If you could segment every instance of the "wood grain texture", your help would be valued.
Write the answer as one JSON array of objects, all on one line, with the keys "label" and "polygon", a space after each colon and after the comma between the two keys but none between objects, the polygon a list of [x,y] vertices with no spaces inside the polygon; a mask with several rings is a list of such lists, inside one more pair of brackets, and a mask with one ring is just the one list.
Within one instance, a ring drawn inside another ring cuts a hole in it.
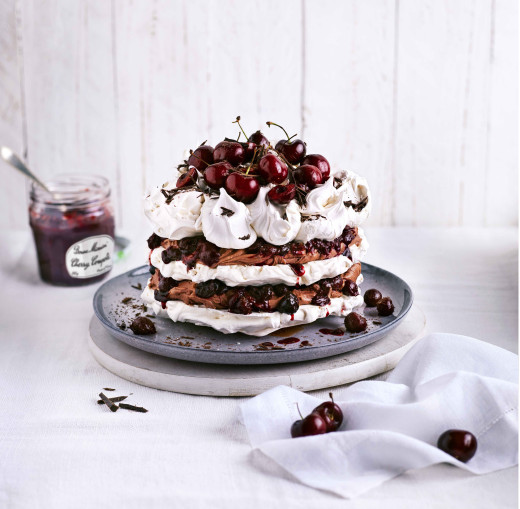
[{"label": "wood grain texture", "polygon": [[[265,125],[266,119],[278,122],[303,136],[311,152],[324,153],[335,166],[349,168],[368,177],[373,193],[372,225],[406,225],[465,226],[517,224],[518,147],[517,6],[515,0],[323,0],[249,0],[170,0],[132,1],[0,0],[0,142],[27,154],[30,165],[45,178],[60,172],[76,171],[106,174],[112,183],[119,225],[128,230],[146,223],[141,210],[141,198],[147,187],[167,180],[188,149],[207,139],[214,145],[225,136],[238,136],[238,128],[230,123],[240,114],[247,133]],[[5,169],[0,218],[2,228],[26,226],[24,179]],[[279,138],[278,128],[265,129],[272,139]]]}]

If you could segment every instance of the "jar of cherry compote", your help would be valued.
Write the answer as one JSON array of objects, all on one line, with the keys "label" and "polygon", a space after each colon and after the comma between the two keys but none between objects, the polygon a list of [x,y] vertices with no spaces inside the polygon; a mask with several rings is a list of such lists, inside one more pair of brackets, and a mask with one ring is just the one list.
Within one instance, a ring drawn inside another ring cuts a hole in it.
[{"label": "jar of cherry compote", "polygon": [[106,178],[99,176],[67,174],[58,176],[53,180],[46,183],[49,193],[34,183],[31,185],[29,215],[38,257],[40,275],[42,280],[55,285],[74,286],[85,285],[99,281],[105,277],[112,268],[114,248],[114,221],[111,203],[109,182]]}]

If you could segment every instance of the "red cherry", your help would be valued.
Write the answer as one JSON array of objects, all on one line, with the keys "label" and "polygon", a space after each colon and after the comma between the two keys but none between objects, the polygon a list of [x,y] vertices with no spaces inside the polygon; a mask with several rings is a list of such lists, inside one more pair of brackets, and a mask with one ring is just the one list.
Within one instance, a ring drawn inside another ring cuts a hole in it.
[{"label": "red cherry", "polygon": [[281,185],[272,188],[267,194],[269,200],[274,203],[279,204],[286,204],[295,198],[296,193],[296,189],[294,184],[288,184],[287,186]]},{"label": "red cherry", "polygon": [[258,130],[249,137],[248,141],[254,143],[259,146],[264,147],[268,147],[269,145],[269,140]]},{"label": "red cherry", "polygon": [[327,427],[327,432],[336,431],[343,422],[343,414],[341,408],[334,402],[332,393],[329,393],[331,400],[321,404],[312,411],[320,415],[324,420]]},{"label": "red cherry", "polygon": [[196,169],[194,167],[190,167],[187,172],[181,175],[178,179],[176,185],[177,188],[181,188],[189,186],[197,183],[198,174]]},{"label": "red cherry", "polygon": [[298,420],[293,423],[291,427],[291,438],[295,438],[303,436],[302,433],[302,424],[303,420]]},{"label": "red cherry", "polygon": [[302,436],[309,436],[323,434],[327,432],[327,426],[324,420],[318,413],[313,412],[305,417],[302,421],[301,427],[302,431]]},{"label": "red cherry", "polygon": [[282,183],[287,177],[288,173],[288,169],[286,164],[273,154],[267,154],[260,159],[258,169],[258,174],[265,182],[272,183]]},{"label": "red cherry", "polygon": [[244,162],[248,162],[252,161],[255,154],[255,151],[257,151],[257,146],[255,143],[251,142],[245,142],[247,143],[242,143],[242,145],[244,149]]},{"label": "red cherry", "polygon": [[302,165],[312,165],[318,168],[322,174],[322,182],[324,182],[329,178],[330,174],[330,164],[324,156],[317,154],[310,154],[306,155],[302,162]]},{"label": "red cherry", "polygon": [[438,448],[451,455],[462,462],[467,462],[475,455],[477,448],[477,439],[471,432],[463,430],[454,429],[450,429],[441,434],[437,444]]},{"label": "red cherry", "polygon": [[228,193],[237,200],[246,203],[252,202],[256,197],[259,191],[260,186],[257,179],[253,176],[249,176],[241,173],[233,173],[228,176],[225,182],[225,188]]},{"label": "red cherry", "polygon": [[204,172],[203,177],[205,181],[208,186],[214,189],[218,189],[223,187],[232,167],[230,163],[226,161],[220,162],[208,166]]},{"label": "red cherry", "polygon": [[237,166],[243,162],[245,150],[239,142],[227,141],[223,141],[218,144],[215,148],[213,153],[215,162],[224,161],[228,161],[233,166]]},{"label": "red cherry", "polygon": [[302,165],[294,171],[293,175],[297,183],[305,186],[309,189],[313,189],[318,185],[322,183],[322,174],[319,169],[315,166],[311,165]]},{"label": "red cherry", "polygon": [[193,151],[188,159],[188,164],[195,167],[198,170],[202,172],[209,165],[213,164],[214,160],[214,150],[212,146],[206,145],[202,145]]},{"label": "red cherry", "polygon": [[286,158],[289,163],[294,164],[299,164],[304,158],[306,154],[306,148],[305,143],[301,140],[297,139],[290,141],[286,140],[282,140],[278,141],[275,148],[279,152]]}]

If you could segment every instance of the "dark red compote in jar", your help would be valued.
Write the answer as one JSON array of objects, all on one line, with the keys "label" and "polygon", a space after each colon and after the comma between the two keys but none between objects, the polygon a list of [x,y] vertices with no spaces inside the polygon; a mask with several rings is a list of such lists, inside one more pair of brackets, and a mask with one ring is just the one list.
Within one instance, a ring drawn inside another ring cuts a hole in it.
[{"label": "dark red compote in jar", "polygon": [[42,280],[55,285],[76,286],[94,283],[104,278],[112,268],[114,248],[114,221],[110,197],[110,189],[108,180],[101,176],[79,175],[70,174],[58,176],[47,184],[50,194],[35,184],[31,185],[30,195],[29,218],[34,237],[38,258],[40,275]]}]

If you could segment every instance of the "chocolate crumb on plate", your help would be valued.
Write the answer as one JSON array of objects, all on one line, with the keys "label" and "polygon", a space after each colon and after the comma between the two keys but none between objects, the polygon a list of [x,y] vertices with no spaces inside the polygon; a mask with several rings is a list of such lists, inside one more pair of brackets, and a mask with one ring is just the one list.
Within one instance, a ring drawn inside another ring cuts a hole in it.
[{"label": "chocolate crumb on plate", "polygon": [[[115,397],[110,398],[110,399],[112,402],[117,403],[127,399],[128,396],[117,396]],[[101,399],[96,402],[99,404],[104,404],[105,402]]]},{"label": "chocolate crumb on plate", "polygon": [[114,391],[117,389],[111,388],[106,387],[104,388],[103,389],[103,390],[108,391]]},{"label": "chocolate crumb on plate", "polygon": [[136,284],[138,285],[131,285],[131,287],[137,290],[142,290],[142,286],[141,283]]}]

